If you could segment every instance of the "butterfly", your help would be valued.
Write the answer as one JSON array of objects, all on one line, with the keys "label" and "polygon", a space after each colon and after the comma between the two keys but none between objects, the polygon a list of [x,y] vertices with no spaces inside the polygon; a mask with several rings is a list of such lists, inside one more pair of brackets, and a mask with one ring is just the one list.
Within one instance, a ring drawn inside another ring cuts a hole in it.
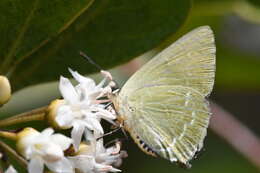
[{"label": "butterfly", "polygon": [[173,162],[177,162],[187,167],[191,166],[189,162],[195,157],[196,153],[202,149],[204,139],[206,135],[211,113],[206,98],[212,92],[215,75],[215,58],[216,50],[213,33],[209,26],[202,26],[188,33],[159,53],[134,74],[129,79],[118,93],[114,94],[111,98],[118,116],[118,121],[122,124],[124,129],[129,132],[131,136],[138,145],[144,152],[153,156],[160,156]]}]

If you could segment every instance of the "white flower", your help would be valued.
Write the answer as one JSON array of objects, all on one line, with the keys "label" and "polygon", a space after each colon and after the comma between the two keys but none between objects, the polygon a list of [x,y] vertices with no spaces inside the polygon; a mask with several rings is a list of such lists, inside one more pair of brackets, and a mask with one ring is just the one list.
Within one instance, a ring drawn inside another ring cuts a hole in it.
[{"label": "white flower", "polygon": [[86,173],[96,173],[117,172],[121,172],[121,170],[115,168],[111,165],[120,166],[122,162],[122,158],[127,156],[125,155],[127,155],[125,151],[120,151],[120,143],[116,143],[116,145],[112,147],[106,148],[104,148],[103,143],[103,139],[101,139],[97,141],[93,140],[89,145],[85,144],[81,144],[80,147],[79,151],[76,156],[72,157],[69,158],[75,168],[76,168],[81,171],[79,172]]},{"label": "white flower", "polygon": [[5,172],[6,173],[17,173],[17,172],[12,165],[10,166],[9,167]]},{"label": "white flower", "polygon": [[77,150],[81,140],[83,134],[85,130],[87,131],[91,130],[103,135],[104,132],[100,122],[101,118],[102,118],[112,123],[116,116],[115,114],[110,111],[106,110],[104,105],[100,104],[103,100],[96,100],[105,95],[112,89],[109,87],[102,88],[105,82],[105,78],[97,87],[95,83],[92,79],[85,77],[74,71],[70,70],[70,71],[73,76],[79,83],[75,88],[68,79],[64,77],[60,77],[60,83],[59,88],[62,95],[64,99],[64,103],[57,108],[55,122],[61,127],[69,128],[73,127],[71,134],[71,136],[74,142],[74,146],[76,150]]},{"label": "white flower", "polygon": [[41,133],[32,128],[27,128],[18,134],[18,139],[17,144],[18,150],[25,158],[29,160],[28,169],[28,173],[42,173],[44,168],[44,164],[52,171],[56,173],[73,173],[73,168],[69,161],[64,155],[63,151],[69,148],[72,143],[72,139],[69,138],[61,134],[53,134],[54,132],[52,128],[48,128],[41,132]]}]

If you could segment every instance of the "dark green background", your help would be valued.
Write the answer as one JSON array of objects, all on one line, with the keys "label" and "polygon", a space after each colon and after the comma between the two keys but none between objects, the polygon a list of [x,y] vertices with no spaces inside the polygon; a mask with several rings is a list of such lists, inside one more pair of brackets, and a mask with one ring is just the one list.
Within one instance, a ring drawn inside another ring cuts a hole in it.
[{"label": "dark green background", "polygon": [[[10,77],[14,90],[41,82],[57,80],[61,74],[70,77],[66,67],[71,67],[81,73],[95,72],[95,68],[87,63],[84,59],[78,56],[78,51],[83,50],[104,68],[110,68],[123,63],[151,49],[157,52],[178,38],[194,28],[203,25],[211,26],[216,36],[217,58],[216,85],[210,98],[230,112],[259,136],[260,132],[260,112],[259,108],[260,88],[260,35],[260,10],[258,1],[251,0],[247,2],[240,0],[196,0],[192,2],[188,0],[163,0],[159,1],[153,0],[134,0],[130,1],[120,0],[95,1],[92,6],[83,13],[63,32],[59,32],[64,25],[90,1],[85,0],[71,1],[24,1],[2,0],[0,4],[0,31],[1,35],[0,46],[0,68],[3,58],[10,54],[15,62],[43,41],[50,39],[47,44],[39,48],[18,65]],[[130,140],[123,143],[124,148],[128,151],[129,157],[125,159],[121,168],[124,172],[133,173],[156,173],[160,172],[167,173],[173,172],[180,173],[227,173],[231,172],[242,173],[256,173],[260,171],[242,155],[210,130],[205,142],[205,150],[199,158],[192,162],[193,167],[189,170],[183,169],[165,160],[151,157],[146,155]],[[57,84],[54,84],[52,88],[44,89],[35,88],[29,91],[32,96],[16,94],[13,99],[19,97],[20,101],[7,105],[0,112],[1,116],[4,117],[40,106],[48,104],[51,99],[58,97]],[[124,75],[118,68],[115,72],[115,77],[121,84],[129,77]],[[243,8],[248,5],[259,10],[259,13],[249,11],[247,16]],[[15,48],[11,47],[19,34],[24,28],[24,34]],[[14,62],[0,69],[0,74],[5,74],[13,66]],[[25,29],[23,25],[30,13],[35,13]],[[37,122],[34,126],[43,128],[47,126]],[[35,11],[26,9],[32,9],[35,4]],[[117,134],[110,139],[122,135]],[[149,59],[150,55],[143,58]]]}]

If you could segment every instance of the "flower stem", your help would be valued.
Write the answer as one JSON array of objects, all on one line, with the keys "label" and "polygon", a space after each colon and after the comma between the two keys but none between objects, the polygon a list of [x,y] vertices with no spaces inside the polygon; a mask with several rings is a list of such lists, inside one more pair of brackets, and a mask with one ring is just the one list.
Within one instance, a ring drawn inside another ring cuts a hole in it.
[{"label": "flower stem", "polygon": [[6,138],[11,140],[15,140],[14,141],[18,138],[17,137],[16,133],[12,132],[11,132],[0,130],[0,137]]},{"label": "flower stem", "polygon": [[33,121],[41,121],[45,119],[46,112],[47,108],[47,106],[43,107],[40,108],[36,109],[35,109],[31,111],[15,115],[9,118],[8,118],[1,120],[0,121],[0,127],[3,127],[13,125],[15,124],[28,122]]},{"label": "flower stem", "polygon": [[28,164],[26,160],[21,156],[13,149],[5,143],[1,141],[0,142],[0,146],[2,149],[4,151],[10,155],[25,168],[27,168],[27,164]]}]

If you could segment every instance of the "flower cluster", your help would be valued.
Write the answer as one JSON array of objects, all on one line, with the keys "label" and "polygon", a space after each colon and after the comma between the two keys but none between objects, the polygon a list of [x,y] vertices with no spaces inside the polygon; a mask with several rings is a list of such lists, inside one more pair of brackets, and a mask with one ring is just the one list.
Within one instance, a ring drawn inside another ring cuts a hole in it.
[{"label": "flower cluster", "polygon": [[104,83],[105,85],[106,78],[102,81],[96,86],[94,81],[81,75],[77,72],[70,70],[71,73],[75,79],[79,84],[74,87],[70,81],[66,77],[61,77],[60,80],[59,88],[64,100],[56,100],[51,107],[51,111],[50,115],[56,124],[61,128],[66,129],[73,128],[71,132],[71,136],[73,140],[73,144],[76,150],[78,149],[84,131],[86,135],[91,134],[90,131],[94,131],[100,135],[104,134],[103,128],[100,123],[101,118],[102,118],[112,123],[115,118],[116,120],[116,115],[112,112],[105,109],[105,105],[100,103],[107,101],[98,99],[106,96],[107,93],[111,92],[111,88],[109,86],[103,87]]},{"label": "flower cluster", "polygon": [[[77,72],[69,69],[72,75],[78,83],[75,87],[66,77],[61,77],[59,87],[63,99],[56,100],[51,103],[48,109],[47,119],[54,128],[65,129],[71,129],[71,138],[68,137],[62,134],[54,133],[53,128],[48,128],[40,132],[32,128],[26,128],[17,134],[17,149],[24,158],[28,159],[28,173],[42,173],[44,170],[44,164],[52,173],[72,173],[76,172],[85,173],[95,173],[118,172],[121,170],[114,168],[121,165],[122,159],[127,156],[126,151],[120,151],[121,146],[120,142],[116,142],[115,145],[107,148],[104,148],[102,136],[104,135],[104,131],[100,123],[101,119],[103,119],[114,124],[116,117],[115,111],[104,104],[110,101],[106,99],[107,94],[112,92],[110,85],[104,86],[107,79],[111,79],[110,73],[104,72],[105,78],[97,86],[92,79],[84,77]],[[11,166],[7,171],[16,172]],[[85,140],[82,140],[83,136],[85,136]]]},{"label": "flower cluster", "polygon": [[89,144],[85,143],[82,143],[79,148],[79,150],[74,157],[69,158],[72,163],[74,168],[76,168],[82,172],[83,173],[114,172],[119,172],[122,170],[117,169],[110,165],[113,165],[117,167],[121,165],[122,161],[122,158],[127,157],[127,153],[124,151],[120,151],[120,142],[118,142],[113,146],[108,148],[104,148],[103,143],[103,139],[98,139],[100,140],[90,140]]},{"label": "flower cluster", "polygon": [[36,130],[32,128],[26,128],[18,134],[17,148],[24,157],[29,160],[28,169],[28,173],[34,173],[38,172],[39,173],[43,172],[44,164],[53,172],[68,173],[72,173],[73,169],[68,159],[64,155],[64,151],[69,148],[70,144],[71,144],[73,140],[61,134],[53,134],[54,130],[50,128],[45,129],[41,133]]}]

